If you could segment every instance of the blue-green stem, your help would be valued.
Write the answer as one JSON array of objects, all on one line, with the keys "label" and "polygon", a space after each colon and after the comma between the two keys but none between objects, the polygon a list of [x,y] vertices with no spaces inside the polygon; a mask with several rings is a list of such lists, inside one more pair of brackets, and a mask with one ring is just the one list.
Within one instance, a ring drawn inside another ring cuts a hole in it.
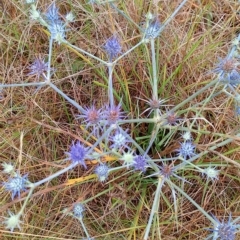
[{"label": "blue-green stem", "polygon": [[90,239],[90,237],[84,223],[83,222],[82,217],[78,218],[78,219],[80,222],[85,233],[87,237],[87,239]]},{"label": "blue-green stem", "polygon": [[49,84],[51,80],[51,65],[52,53],[53,39],[54,38],[50,37],[49,46],[48,62],[47,70],[46,83]]},{"label": "blue-green stem", "polygon": [[18,214],[20,215],[18,216],[22,215],[27,204],[27,203],[33,192],[35,187],[32,185],[25,200],[24,201],[23,205],[22,205],[21,209]]},{"label": "blue-green stem", "polygon": [[207,90],[214,85],[220,80],[218,78],[212,81],[204,87],[199,90],[195,93],[193,94],[182,102],[177,105],[171,109],[170,110],[170,111],[175,112],[180,108],[195,98],[200,94]]},{"label": "blue-green stem", "polygon": [[158,178],[158,183],[154,198],[154,200],[151,210],[150,217],[149,217],[147,226],[145,230],[144,238],[142,239],[147,240],[148,240],[148,238],[152,223],[154,215],[157,214],[158,214],[159,204],[160,196],[162,188],[164,181],[165,180],[161,177]]},{"label": "blue-green stem", "polygon": [[107,65],[109,64],[105,61],[99,58],[84,50],[74,45],[73,45],[66,40],[64,40],[64,43],[69,46],[75,49],[80,52],[85,54],[90,57],[106,65]]},{"label": "blue-green stem", "polygon": [[143,38],[142,40],[130,49],[126,52],[120,56],[115,60],[111,63],[116,64],[118,61],[131,52],[136,48],[141,45],[141,44],[145,42],[145,41]]},{"label": "blue-green stem", "polygon": [[213,217],[212,217],[199,205],[186,193],[180,188],[171,181],[172,180],[166,179],[166,182],[171,185],[180,193],[192,203],[203,215],[205,215],[214,225],[216,222]]},{"label": "blue-green stem", "polygon": [[108,81],[108,97],[110,102],[110,106],[111,108],[114,107],[114,103],[113,88],[113,78],[112,80],[113,72],[113,65],[114,64],[110,63],[106,66],[108,66],[108,74],[109,72]]},{"label": "blue-green stem", "polygon": [[46,182],[50,181],[55,178],[68,171],[75,167],[80,163],[77,162],[73,162],[75,163],[70,164],[68,167],[64,168],[61,170],[41,180],[35,183],[33,183],[33,188],[35,188],[40,185]]},{"label": "blue-green stem", "polygon": [[0,90],[1,88],[12,87],[21,87],[36,86],[42,86],[46,85],[46,82],[40,82],[38,83],[34,82],[32,83],[22,83],[12,84],[8,84],[0,85]]},{"label": "blue-green stem", "polygon": [[55,85],[52,83],[50,81],[48,85],[52,88],[58,93],[71,104],[77,108],[80,112],[84,114],[85,113],[87,112],[77,103],[77,102],[70,98],[64,93]]},{"label": "blue-green stem", "polygon": [[175,10],[171,15],[163,24],[160,29],[160,33],[162,32],[169,23],[175,16],[180,10],[188,0],[183,0],[182,2]]},{"label": "blue-green stem", "polygon": [[142,31],[141,27],[138,25],[128,16],[122,11],[118,8],[111,2],[110,1],[110,6],[113,8],[124,17],[136,27],[141,31]]}]

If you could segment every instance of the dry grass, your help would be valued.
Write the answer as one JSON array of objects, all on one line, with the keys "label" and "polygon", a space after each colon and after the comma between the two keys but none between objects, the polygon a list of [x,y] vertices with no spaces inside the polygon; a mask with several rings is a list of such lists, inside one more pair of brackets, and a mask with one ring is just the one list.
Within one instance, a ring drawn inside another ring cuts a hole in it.
[{"label": "dry grass", "polygon": [[[97,239],[141,239],[148,220],[156,187],[153,180],[143,178],[136,173],[119,172],[111,174],[106,184],[98,183],[92,175],[94,164],[88,160],[88,171],[79,167],[38,188],[32,197],[24,217],[21,231],[9,232],[0,226],[0,239],[79,239],[84,233],[78,222],[62,214],[62,209],[71,207],[77,201],[87,201],[87,209],[84,221],[90,234]],[[29,180],[34,182],[44,178],[64,167],[67,163],[61,164],[72,141],[78,139],[82,141],[88,134],[79,124],[75,117],[78,111],[51,89],[46,87],[34,94],[35,88],[7,88],[3,90],[3,97],[0,101],[0,162],[12,162],[21,173],[29,173]],[[209,73],[219,58],[225,56],[232,40],[239,31],[239,4],[235,1],[196,1],[190,0],[186,5],[167,27],[158,40],[157,53],[159,60],[159,75],[160,79],[159,94],[161,98],[169,98],[169,103],[175,105],[181,102],[214,78]],[[26,6],[18,1],[2,1],[0,17],[0,79],[2,83],[35,82],[34,77],[27,76],[29,64],[38,56],[47,57],[48,47],[48,37],[41,25],[30,22],[26,14]],[[207,211],[221,217],[232,211],[233,217],[240,215],[239,196],[239,166],[230,161],[240,164],[240,141],[237,137],[233,142],[197,160],[199,165],[211,162],[220,166],[221,174],[217,182],[207,184],[200,174],[193,171],[185,171],[181,173],[192,185],[184,184],[185,192]],[[117,33],[122,42],[124,52],[139,41],[140,33],[135,27],[107,5],[92,7],[83,1],[58,1],[62,15],[72,9],[76,17],[76,22],[72,24],[72,30],[68,32],[68,38],[71,43],[102,58],[106,58],[101,47],[112,34]],[[52,78],[54,83],[64,92],[83,106],[88,106],[89,102],[94,102],[100,106],[106,102],[107,73],[105,67],[92,60],[78,54],[65,46],[55,44],[53,52],[52,64],[56,71]],[[150,239],[174,240],[203,239],[208,235],[209,222],[195,207],[179,194],[178,199],[178,214],[174,213],[171,191],[166,185],[163,189],[158,216],[153,227]],[[115,99],[122,100],[124,110],[134,117],[145,110],[146,105],[137,99],[150,97],[149,71],[151,67],[148,52],[145,46],[141,46],[120,61],[114,74]],[[199,152],[233,135],[239,127],[239,122],[234,115],[233,103],[223,95],[219,95],[202,108],[194,137],[197,141],[197,151]],[[138,24],[142,23],[148,10],[158,13],[160,20],[164,21],[174,10],[181,1],[157,1],[157,7],[149,1],[137,0],[135,1],[121,1],[118,5],[124,11]],[[172,139],[158,147],[157,142],[152,149],[152,156],[171,156],[179,145],[179,133],[175,133]],[[8,209],[18,211],[26,194],[22,194],[21,198],[10,201],[10,195],[1,187],[0,192],[0,211],[4,217]],[[141,124],[139,128],[130,125],[136,138],[149,136],[151,130],[149,124]],[[209,89],[191,102],[187,107],[191,107],[207,98],[213,90]],[[180,117],[186,119],[194,118],[199,110],[196,106],[196,113],[192,110]],[[39,1],[39,9],[46,10],[50,1]],[[142,146],[147,146],[149,138],[139,141]],[[5,175],[0,175],[0,182],[7,181]],[[162,130],[159,134],[159,140],[167,133]],[[186,126],[190,126],[190,120],[186,120]],[[210,130],[209,134],[201,133]],[[217,136],[222,133],[222,138]]]}]

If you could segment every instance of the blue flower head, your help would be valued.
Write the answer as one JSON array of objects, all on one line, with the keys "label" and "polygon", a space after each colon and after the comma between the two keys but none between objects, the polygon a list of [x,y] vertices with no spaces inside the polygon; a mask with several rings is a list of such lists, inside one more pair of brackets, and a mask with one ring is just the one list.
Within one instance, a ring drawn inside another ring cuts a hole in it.
[{"label": "blue flower head", "polygon": [[121,54],[121,49],[122,49],[118,39],[118,38],[114,36],[107,40],[107,41],[104,46],[104,49],[107,53],[111,62],[113,60],[113,58],[117,57],[120,52]]},{"label": "blue flower head", "polygon": [[121,120],[124,116],[122,111],[121,110],[121,105],[120,103],[116,106],[117,105],[110,106],[106,106],[106,108],[103,114],[103,118],[107,120],[107,122],[109,125],[117,123],[117,121]]},{"label": "blue flower head", "polygon": [[83,214],[85,210],[85,208],[83,204],[79,203],[78,203],[74,205],[73,211],[73,215],[78,218],[83,218]]},{"label": "blue flower head", "polygon": [[213,237],[214,240],[218,239],[223,240],[235,240],[236,234],[240,227],[240,225],[234,223],[232,220],[231,213],[227,222],[222,221],[221,223],[214,215],[213,217],[216,222],[215,221],[214,228],[209,230],[213,232],[210,237]]},{"label": "blue flower head", "polygon": [[25,176],[21,176],[18,172],[14,177],[10,178],[9,178],[8,182],[4,182],[3,185],[5,188],[7,190],[11,192],[12,192],[12,200],[17,194],[19,198],[20,196],[21,191],[25,191],[28,181],[27,176],[28,174],[23,175]]},{"label": "blue flower head", "polygon": [[110,147],[110,148],[119,149],[124,148],[122,149],[127,148],[129,149],[128,145],[126,144],[130,142],[130,140],[128,140],[128,134],[124,131],[117,130],[113,136],[109,137],[110,141],[114,142],[113,143]]},{"label": "blue flower head", "polygon": [[148,39],[153,39],[159,36],[161,29],[161,24],[157,17],[151,21],[149,25],[145,31],[145,38]]},{"label": "blue flower head", "polygon": [[60,20],[59,15],[59,10],[56,6],[55,1],[48,9],[45,15],[47,22],[50,24],[58,22]]},{"label": "blue flower head", "polygon": [[220,58],[219,62],[216,67],[213,71],[214,72],[218,74],[219,74],[219,78],[221,82],[229,84],[233,86],[234,87],[238,86],[240,83],[240,76],[238,68],[239,64],[240,63],[236,60],[235,59],[226,57],[227,58],[221,59]]},{"label": "blue flower head", "polygon": [[145,172],[146,170],[147,164],[147,160],[144,156],[138,155],[134,157],[134,161],[133,166],[136,171],[138,171]]},{"label": "blue flower head", "polygon": [[83,118],[83,123],[85,123],[87,124],[86,127],[97,125],[98,125],[102,117],[102,110],[100,109],[96,109],[96,108],[93,104],[91,107],[83,109],[86,111],[80,115],[77,116],[77,119],[81,118],[82,120]]},{"label": "blue flower head", "polygon": [[73,161],[71,162],[76,162],[83,166],[86,170],[87,167],[85,163],[85,159],[87,152],[88,148],[83,147],[81,143],[78,141],[75,145],[73,142],[73,144],[70,148],[70,152],[66,152],[66,153],[70,158]]},{"label": "blue flower head", "polygon": [[186,161],[187,158],[190,158],[194,156],[195,154],[196,156],[195,151],[195,145],[190,141],[186,141],[182,143],[181,144],[181,145],[179,149],[177,150],[179,154],[179,156],[183,157]]},{"label": "blue flower head", "polygon": [[109,168],[106,164],[101,164],[97,166],[95,170],[96,171],[94,171],[97,176],[99,181],[102,182],[103,182],[108,178]]},{"label": "blue flower head", "polygon": [[42,74],[45,77],[44,73],[47,72],[48,67],[48,63],[44,61],[44,60],[40,58],[36,58],[29,68],[30,72],[29,71],[28,75],[36,75],[39,79]]}]

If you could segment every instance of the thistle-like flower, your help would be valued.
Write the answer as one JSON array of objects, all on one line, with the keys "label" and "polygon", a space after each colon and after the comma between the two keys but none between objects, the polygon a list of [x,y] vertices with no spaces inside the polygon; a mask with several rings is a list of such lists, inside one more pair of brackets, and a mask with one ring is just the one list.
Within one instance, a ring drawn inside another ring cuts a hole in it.
[{"label": "thistle-like flower", "polygon": [[56,6],[55,2],[52,4],[51,4],[47,11],[45,15],[46,19],[49,24],[55,23],[59,21],[60,21],[59,13],[59,9]]},{"label": "thistle-like flower", "polygon": [[5,162],[1,164],[3,168],[3,172],[9,174],[13,173],[15,170],[14,166],[11,164],[5,163]]},{"label": "thistle-like flower", "polygon": [[27,186],[27,183],[29,183],[27,177],[28,174],[26,174],[23,176],[21,176],[18,172],[14,177],[10,178],[9,178],[8,182],[4,182],[3,185],[4,186],[6,190],[10,191],[12,194],[12,199],[14,199],[15,195],[18,195],[19,198],[20,196],[21,191],[25,191]]},{"label": "thistle-like flower", "polygon": [[66,153],[72,161],[72,162],[76,162],[83,166],[86,170],[87,167],[85,163],[85,159],[88,149],[89,148],[85,148],[79,141],[75,144],[73,143],[70,149],[70,152],[66,152]]},{"label": "thistle-like flower", "polygon": [[36,75],[39,80],[40,76],[42,76],[46,79],[45,71],[46,73],[48,69],[48,62],[46,62],[42,59],[40,58],[36,58],[29,68],[30,72],[29,71],[28,75]]},{"label": "thistle-like flower", "polygon": [[135,158],[133,151],[132,152],[128,151],[129,152],[124,152],[121,158],[119,159],[123,161],[123,165],[127,167],[128,168],[134,165],[135,163],[134,157]]},{"label": "thistle-like flower", "polygon": [[12,233],[14,229],[17,228],[20,230],[21,230],[20,223],[22,223],[19,218],[20,218],[20,214],[14,215],[16,214],[14,214],[10,211],[8,211],[8,212],[10,216],[11,217],[6,218],[6,217],[3,218],[7,219],[3,222],[6,224],[6,229],[10,229],[10,230]]},{"label": "thistle-like flower", "polygon": [[233,86],[234,87],[238,86],[240,83],[240,74],[238,68],[238,67],[240,64],[236,59],[226,57],[226,58],[220,60],[216,67],[213,71],[214,72],[218,74],[219,74],[219,78],[221,82],[229,84]]},{"label": "thistle-like flower", "polygon": [[177,150],[179,154],[179,156],[183,157],[186,161],[187,158],[190,158],[196,155],[195,152],[195,145],[190,141],[186,141],[182,143],[181,144],[181,145],[179,149]]},{"label": "thistle-like flower", "polygon": [[209,230],[213,232],[210,237],[214,237],[211,239],[216,240],[218,239],[223,240],[235,240],[236,234],[239,229],[240,229],[240,225],[236,224],[232,220],[231,213],[227,222],[222,221],[221,223],[214,215],[213,217],[216,222],[215,221],[214,228]]},{"label": "thistle-like flower", "polygon": [[202,175],[207,177],[207,181],[211,180],[213,181],[218,180],[219,172],[219,170],[217,170],[214,168],[210,166],[209,167],[205,169],[201,169],[203,170],[201,171]]},{"label": "thistle-like flower", "polygon": [[73,211],[73,215],[77,218],[83,218],[83,214],[85,210],[85,208],[83,204],[82,203],[78,203],[74,205]]},{"label": "thistle-like flower", "polygon": [[149,25],[145,31],[145,39],[153,39],[159,36],[161,29],[161,24],[157,17],[151,21]]},{"label": "thistle-like flower", "polygon": [[117,37],[113,36],[114,37],[109,38],[105,44],[104,47],[104,49],[108,55],[110,60],[111,63],[113,59],[113,58],[117,57],[119,53],[120,54],[121,53],[121,49],[122,49],[118,39]]},{"label": "thistle-like flower", "polygon": [[119,149],[129,148],[127,144],[128,143],[130,142],[127,137],[127,133],[124,131],[117,130],[114,135],[109,137],[109,140],[113,142],[113,143],[110,147],[110,148]]},{"label": "thistle-like flower", "polygon": [[146,167],[149,165],[147,165],[147,161],[146,157],[140,155],[136,155],[138,156],[135,156],[133,160],[134,160],[133,166],[136,171],[146,172],[144,171],[146,171]]},{"label": "thistle-like flower", "polygon": [[106,106],[106,108],[104,112],[103,113],[103,117],[106,121],[107,119],[107,124],[109,124],[109,125],[117,123],[117,121],[122,120],[124,116],[122,111],[121,110],[121,104],[120,102],[117,106],[113,105],[115,106]]},{"label": "thistle-like flower", "polygon": [[90,126],[94,126],[99,125],[99,123],[102,118],[102,109],[98,109],[98,111],[94,105],[91,106],[91,107],[83,109],[86,111],[80,115],[77,115],[77,119],[83,119],[83,123],[87,123],[86,128]]},{"label": "thistle-like flower", "polygon": [[158,114],[161,115],[162,115],[161,107],[165,107],[168,105],[163,104],[168,101],[165,99],[156,99],[152,98],[154,99],[144,100],[146,99],[140,99],[142,100],[148,104],[149,106],[142,114],[146,113],[144,112],[149,112],[147,116],[148,116],[155,110],[157,110]]},{"label": "thistle-like flower", "polygon": [[98,165],[95,169],[95,171],[94,171],[97,176],[99,181],[102,182],[104,182],[108,177],[109,171],[109,167],[105,164],[102,164]]}]

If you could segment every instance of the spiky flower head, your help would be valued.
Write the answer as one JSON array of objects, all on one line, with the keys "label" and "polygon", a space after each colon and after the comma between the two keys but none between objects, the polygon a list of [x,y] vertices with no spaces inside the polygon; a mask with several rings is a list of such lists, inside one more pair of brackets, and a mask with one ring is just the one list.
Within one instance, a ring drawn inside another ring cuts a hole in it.
[{"label": "spiky flower head", "polygon": [[8,182],[4,182],[3,185],[4,186],[6,190],[10,191],[12,194],[12,199],[14,199],[15,195],[18,195],[19,198],[20,196],[21,191],[25,191],[28,183],[27,175],[29,174],[24,174],[26,175],[22,176],[18,173],[14,176],[15,177],[9,178]]},{"label": "spiky flower head", "polygon": [[113,36],[107,40],[104,46],[104,49],[108,55],[111,63],[112,59],[113,61],[113,58],[117,57],[119,53],[120,54],[121,53],[121,49],[122,49],[118,39],[116,36]]},{"label": "spiky flower head", "polygon": [[43,76],[45,79],[46,77],[44,73],[47,72],[48,68],[48,62],[46,62],[42,59],[40,58],[36,58],[32,64],[31,64],[29,68],[30,72],[29,71],[28,75],[36,75],[38,79],[39,78],[41,77],[39,76]]},{"label": "spiky flower head", "polygon": [[136,171],[138,171],[145,172],[146,170],[147,164],[147,160],[145,156],[138,155],[134,157],[134,161],[133,166]]},{"label": "spiky flower head", "polygon": [[71,12],[70,12],[66,14],[65,18],[67,22],[73,22],[75,18],[74,14]]},{"label": "spiky flower head", "polygon": [[128,136],[127,132],[123,131],[117,130],[114,135],[109,137],[109,140],[114,143],[110,146],[110,148],[119,149],[129,148],[127,144],[127,143],[131,142],[127,139],[130,139],[126,136]]},{"label": "spiky flower head", "polygon": [[214,72],[218,74],[219,74],[219,78],[221,82],[229,84],[233,86],[234,87],[238,86],[240,83],[240,74],[238,68],[238,67],[240,64],[236,59],[227,57],[223,59],[219,59],[219,62],[216,67],[213,71]]},{"label": "spiky flower head", "polygon": [[72,161],[72,162],[76,162],[83,166],[86,170],[87,167],[85,163],[85,159],[88,149],[89,148],[85,148],[80,142],[81,141],[77,141],[74,145],[74,142],[70,148],[70,151],[66,153]]},{"label": "spiky flower head", "polygon": [[157,17],[155,18],[150,22],[148,27],[146,28],[145,33],[145,39],[153,39],[159,36],[161,29],[161,24],[158,18]]},{"label": "spiky flower head", "polygon": [[83,110],[86,110],[82,114],[77,116],[77,119],[81,118],[83,119],[83,123],[86,123],[88,128],[88,126],[91,126],[98,125],[102,117],[102,111],[101,109],[97,109],[93,104],[92,106],[88,108],[88,107]]},{"label": "spiky flower head", "polygon": [[94,171],[97,176],[99,181],[102,182],[104,182],[108,177],[109,171],[109,167],[105,164],[102,164],[98,165],[95,169],[95,171]]},{"label": "spiky flower head", "polygon": [[177,150],[179,154],[179,156],[183,157],[186,161],[187,158],[190,158],[196,155],[195,152],[195,145],[190,141],[186,141],[182,143],[181,144],[181,145],[179,149]]},{"label": "spiky flower head", "polygon": [[210,166],[208,168],[202,169],[202,172],[201,170],[202,175],[207,177],[207,180],[211,180],[213,181],[218,180],[219,172],[219,170],[217,170],[214,168]]},{"label": "spiky flower head", "polygon": [[187,131],[182,134],[182,138],[186,141],[191,141],[192,140],[192,136],[190,131]]},{"label": "spiky flower head", "polygon": [[106,106],[105,110],[103,114],[103,117],[106,121],[107,119],[107,124],[109,124],[109,125],[117,123],[117,121],[122,120],[124,116],[122,111],[121,110],[121,103],[120,103],[116,106],[117,105],[110,106]]},{"label": "spiky flower head", "polygon": [[73,215],[77,218],[83,218],[83,214],[85,210],[85,208],[83,204],[82,203],[78,203],[74,205],[73,211]]},{"label": "spiky flower head", "polygon": [[56,6],[55,2],[51,4],[47,11],[45,15],[46,19],[49,24],[55,23],[59,21],[60,21],[59,13],[59,9]]},{"label": "spiky flower head", "polygon": [[123,161],[123,165],[124,165],[128,168],[131,166],[133,166],[135,162],[134,157],[135,159],[134,153],[129,151],[128,152],[124,152],[121,158],[119,159]]},{"label": "spiky flower head", "polygon": [[215,221],[214,228],[209,230],[213,232],[213,234],[212,235],[214,240],[220,239],[221,240],[235,240],[236,234],[240,227],[240,225],[234,223],[232,220],[231,213],[227,222],[222,221],[221,223],[214,215],[213,217]]},{"label": "spiky flower head", "polygon": [[1,164],[3,168],[3,172],[9,174],[13,173],[15,170],[14,166],[11,164],[5,162]]},{"label": "spiky flower head", "polygon": [[172,126],[178,124],[176,123],[180,120],[178,116],[175,112],[171,111],[168,111],[167,114],[166,121],[167,119],[167,124],[172,125]]},{"label": "spiky flower head", "polygon": [[3,222],[6,224],[6,229],[10,229],[10,230],[12,233],[14,229],[17,228],[20,230],[21,230],[20,223],[22,223],[22,221],[20,221],[20,214],[14,215],[16,214],[14,214],[10,211],[8,211],[8,212],[10,216],[11,217],[6,218],[6,217],[3,218],[7,219]]},{"label": "spiky flower head", "polygon": [[57,21],[59,22],[54,22],[51,24],[49,24],[48,28],[51,34],[51,38],[57,42],[59,44],[60,44],[64,41],[65,37],[65,31],[66,33],[65,24],[61,21]]}]

